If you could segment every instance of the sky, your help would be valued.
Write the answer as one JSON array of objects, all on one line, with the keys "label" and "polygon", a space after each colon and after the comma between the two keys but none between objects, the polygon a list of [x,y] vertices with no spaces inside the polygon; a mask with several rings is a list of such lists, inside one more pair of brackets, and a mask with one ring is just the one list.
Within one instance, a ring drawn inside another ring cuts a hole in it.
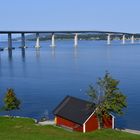
[{"label": "sky", "polygon": [[0,0],[0,30],[57,30],[96,30],[111,31],[115,31],[135,33],[140,33],[140,0]]}]

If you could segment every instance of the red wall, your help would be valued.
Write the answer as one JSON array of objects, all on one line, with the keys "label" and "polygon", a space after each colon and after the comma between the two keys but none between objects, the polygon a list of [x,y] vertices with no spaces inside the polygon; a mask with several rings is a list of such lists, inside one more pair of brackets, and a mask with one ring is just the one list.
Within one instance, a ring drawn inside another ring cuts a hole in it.
[{"label": "red wall", "polygon": [[[83,126],[77,124],[73,122],[62,118],[58,116],[56,118],[56,125],[64,127],[70,128],[75,131],[78,131],[83,132]],[[85,124],[85,128],[86,132],[90,132],[95,130],[98,129],[98,121],[96,116],[94,114],[93,117],[92,115],[90,119],[89,117],[89,119]],[[104,128],[112,128],[112,116],[109,117],[105,116],[103,118]]]},{"label": "red wall", "polygon": [[97,129],[98,129],[98,124],[97,117],[95,115],[91,116],[91,117],[85,124],[85,131],[88,132],[93,131]]},{"label": "red wall", "polygon": [[112,118],[113,120],[112,116],[105,116],[104,114],[103,120],[104,128],[112,128]]},{"label": "red wall", "polygon": [[78,131],[83,132],[83,126],[81,126],[73,122],[62,118],[57,116],[56,119],[56,124],[60,126],[64,126],[72,128],[74,131]]}]

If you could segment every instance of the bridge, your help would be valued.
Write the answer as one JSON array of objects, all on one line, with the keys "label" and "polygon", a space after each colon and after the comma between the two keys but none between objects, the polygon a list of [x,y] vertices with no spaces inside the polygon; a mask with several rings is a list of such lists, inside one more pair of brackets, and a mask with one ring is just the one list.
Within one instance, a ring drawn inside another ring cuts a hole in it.
[{"label": "bridge", "polygon": [[51,47],[55,47],[56,46],[55,41],[55,35],[59,33],[62,34],[60,33],[67,34],[73,34],[74,36],[74,47],[77,47],[78,45],[78,35],[81,34],[103,34],[107,35],[107,44],[110,45],[111,43],[111,36],[114,35],[122,36],[122,44],[125,44],[126,36],[127,35],[131,36],[131,43],[133,44],[135,39],[135,35],[139,35],[140,37],[140,34],[138,33],[131,33],[121,32],[105,31],[91,31],[85,30],[81,31],[77,30],[79,31],[0,31],[0,34],[7,34],[8,36],[8,50],[12,50],[12,34],[21,34],[21,48],[25,48],[26,47],[25,43],[26,45],[25,38],[25,34],[31,34],[35,33],[36,35],[36,41],[35,48],[40,48],[40,38],[39,34],[42,33],[52,34],[51,35]]}]

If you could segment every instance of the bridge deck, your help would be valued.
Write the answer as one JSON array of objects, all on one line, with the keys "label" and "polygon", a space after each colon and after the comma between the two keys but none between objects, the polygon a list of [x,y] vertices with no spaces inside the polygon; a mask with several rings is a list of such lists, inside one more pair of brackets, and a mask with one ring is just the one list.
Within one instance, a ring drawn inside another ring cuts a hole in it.
[{"label": "bridge deck", "polygon": [[93,33],[108,34],[116,34],[123,35],[124,34],[131,35],[135,34],[140,35],[140,34],[136,33],[130,33],[120,32],[106,31],[85,31],[87,30],[79,31],[81,30],[75,31],[68,31],[64,30],[66,31],[0,31],[0,34],[5,34],[10,33],[14,34],[27,33]]}]

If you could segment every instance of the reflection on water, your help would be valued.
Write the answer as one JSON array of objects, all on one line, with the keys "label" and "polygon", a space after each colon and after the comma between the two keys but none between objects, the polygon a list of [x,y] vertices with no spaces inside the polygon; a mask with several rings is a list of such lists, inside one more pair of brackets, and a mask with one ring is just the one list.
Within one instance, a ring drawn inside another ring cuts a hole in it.
[{"label": "reflection on water", "polygon": [[10,48],[8,51],[8,55],[9,61],[12,61],[12,50]]},{"label": "reflection on water", "polygon": [[74,55],[74,58],[77,58],[78,56],[78,48],[76,47],[74,47],[74,53],[73,51]]},{"label": "reflection on water", "polygon": [[25,48],[21,48],[21,50],[22,60],[25,61]]},{"label": "reflection on water", "polygon": [[0,65],[1,63],[1,52],[0,54]]},{"label": "reflection on water", "polygon": [[9,61],[8,62],[9,66],[8,64],[9,68],[9,73],[12,78],[14,75],[13,61],[13,54],[12,50],[8,50],[8,59]]},{"label": "reflection on water", "polygon": [[56,48],[55,47],[51,47],[51,51],[52,57],[56,58],[55,57],[56,55],[55,54],[56,49],[55,51]]},{"label": "reflection on water", "polygon": [[[0,67],[2,65],[1,60],[1,51],[0,54]],[[1,75],[2,71],[1,73],[1,67],[0,70],[0,77]]]},{"label": "reflection on water", "polygon": [[39,58],[40,56],[40,48],[36,48],[35,50],[36,54],[36,58]]}]

